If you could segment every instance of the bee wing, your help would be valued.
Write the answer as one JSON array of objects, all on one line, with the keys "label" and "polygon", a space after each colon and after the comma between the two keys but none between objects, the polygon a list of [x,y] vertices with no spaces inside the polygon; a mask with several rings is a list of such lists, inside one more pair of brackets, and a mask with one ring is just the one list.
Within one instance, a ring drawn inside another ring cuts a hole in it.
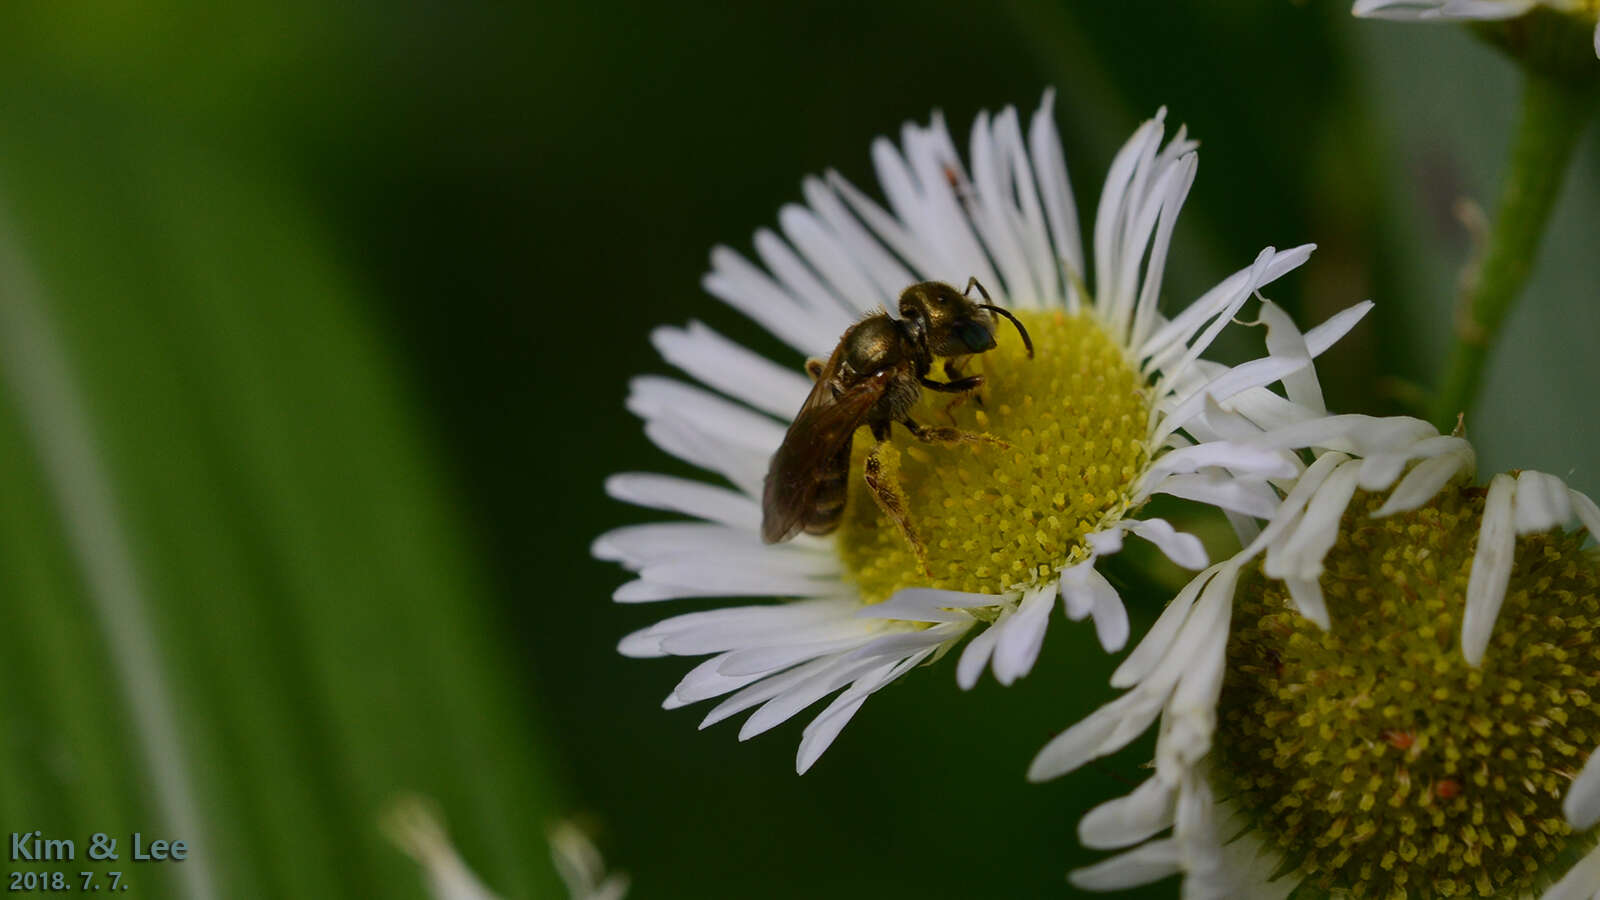
[{"label": "bee wing", "polygon": [[787,432],[783,442],[773,456],[764,485],[762,534],[768,544],[791,539],[802,529],[805,517],[815,502],[825,471],[834,465],[837,457],[850,446],[854,433],[883,393],[893,373],[885,371],[873,375],[835,397],[826,379],[817,381]]}]

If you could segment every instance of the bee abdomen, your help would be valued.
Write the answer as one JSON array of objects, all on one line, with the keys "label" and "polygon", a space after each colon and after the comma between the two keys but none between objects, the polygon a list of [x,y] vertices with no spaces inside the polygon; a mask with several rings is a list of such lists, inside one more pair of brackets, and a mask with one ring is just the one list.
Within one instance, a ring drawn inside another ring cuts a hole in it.
[{"label": "bee abdomen", "polygon": [[837,529],[844,513],[850,469],[850,446],[848,442],[829,464],[826,471],[817,475],[815,497],[804,518],[803,528],[808,534],[827,535]]}]

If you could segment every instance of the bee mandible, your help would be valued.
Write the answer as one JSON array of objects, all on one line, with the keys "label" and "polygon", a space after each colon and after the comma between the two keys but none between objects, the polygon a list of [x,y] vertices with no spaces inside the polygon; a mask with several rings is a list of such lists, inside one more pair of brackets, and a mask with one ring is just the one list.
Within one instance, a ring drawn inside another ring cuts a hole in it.
[{"label": "bee mandible", "polygon": [[[942,282],[921,282],[905,289],[898,300],[899,319],[881,310],[847,328],[827,362],[813,358],[805,366],[815,383],[771,461],[764,485],[762,536],[766,543],[784,542],[802,532],[825,535],[839,527],[847,495],[853,439],[858,428],[866,425],[879,445],[889,439],[892,425],[898,422],[919,440],[942,445],[1009,446],[995,437],[950,427],[931,427],[917,423],[909,416],[925,389],[964,397],[984,385],[984,375],[963,376],[962,365],[972,356],[996,347],[994,315],[1004,316],[1017,328],[1031,360],[1034,348],[1025,327],[1009,312],[995,304],[975,277],[970,279],[964,293]],[[904,493],[890,472],[884,470],[876,446],[866,458],[863,477],[878,507],[895,524],[912,549],[924,574],[928,573],[925,547],[912,525]],[[928,378],[935,358],[943,358],[947,382]],[[975,286],[985,302],[980,304],[968,296]]]}]

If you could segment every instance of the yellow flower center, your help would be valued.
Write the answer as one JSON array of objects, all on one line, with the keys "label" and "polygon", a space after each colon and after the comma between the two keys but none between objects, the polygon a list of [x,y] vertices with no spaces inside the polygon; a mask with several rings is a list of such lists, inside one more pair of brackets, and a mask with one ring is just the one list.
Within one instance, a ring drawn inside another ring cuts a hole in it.
[{"label": "yellow flower center", "polygon": [[1238,589],[1215,747],[1221,786],[1285,855],[1283,870],[1322,890],[1353,897],[1402,898],[1521,896],[1553,881],[1594,837],[1573,835],[1561,812],[1562,797],[1600,734],[1600,708],[1590,702],[1600,680],[1600,563],[1580,549],[1582,535],[1542,534],[1518,539],[1511,581],[1482,667],[1469,666],[1458,649],[1465,594],[1485,492],[1456,483],[1421,510],[1382,519],[1369,518],[1382,498],[1357,493],[1321,580],[1334,627],[1326,633],[1294,611],[1282,583],[1249,571]]},{"label": "yellow flower center", "polygon": [[[1010,446],[942,446],[918,441],[898,425],[880,452],[885,468],[895,473],[907,499],[911,524],[926,546],[931,580],[920,573],[914,554],[898,529],[883,515],[858,474],[874,442],[866,430],[858,431],[846,509],[837,542],[848,572],[867,603],[882,602],[902,587],[925,586],[971,592],[1001,593],[1046,579],[1088,553],[1085,536],[1119,519],[1130,508],[1132,490],[1151,458],[1145,443],[1149,405],[1147,385],[1121,347],[1092,315],[1055,312],[1018,312],[1037,348],[1030,361],[1015,334],[1002,326],[997,348],[972,358],[969,370],[986,376],[980,397],[968,397],[952,406],[952,395],[926,391],[912,418],[920,424],[986,432]],[[944,378],[937,365],[931,377]]]}]

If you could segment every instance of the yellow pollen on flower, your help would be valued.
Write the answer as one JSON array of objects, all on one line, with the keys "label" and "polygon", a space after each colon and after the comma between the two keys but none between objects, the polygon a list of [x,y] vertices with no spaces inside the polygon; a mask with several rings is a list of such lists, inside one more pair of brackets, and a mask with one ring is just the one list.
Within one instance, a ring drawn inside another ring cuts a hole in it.
[{"label": "yellow pollen on flower", "polygon": [[1594,834],[1574,835],[1562,816],[1562,797],[1600,734],[1600,712],[1586,703],[1600,684],[1600,645],[1592,634],[1600,619],[1600,560],[1581,549],[1583,535],[1555,532],[1519,538],[1510,582],[1482,668],[1470,667],[1458,648],[1465,594],[1484,504],[1484,491],[1456,482],[1420,510],[1381,519],[1370,518],[1383,498],[1359,492],[1351,503],[1321,580],[1333,626],[1326,633],[1295,611],[1284,585],[1252,568],[1240,578],[1215,743],[1219,786],[1285,856],[1281,871],[1336,896],[1433,898],[1535,895],[1594,842]]},{"label": "yellow pollen on flower", "polygon": [[[926,390],[911,418],[926,427],[950,426],[991,435],[1010,446],[942,446],[919,441],[897,424],[879,455],[886,470],[893,470],[907,499],[911,524],[925,545],[931,580],[921,573],[907,541],[879,509],[859,476],[874,441],[865,429],[857,433],[847,503],[836,546],[865,603],[882,602],[902,587],[919,586],[995,594],[1049,579],[1065,566],[1088,555],[1085,536],[1121,518],[1130,509],[1132,492],[1149,461],[1146,439],[1149,388],[1122,348],[1092,315],[1018,311],[1035,345],[1035,358],[1029,360],[1014,330],[1000,320],[997,348],[970,358],[965,374],[981,373],[987,381],[976,395],[961,398]],[[939,363],[929,377],[945,380]]]}]

